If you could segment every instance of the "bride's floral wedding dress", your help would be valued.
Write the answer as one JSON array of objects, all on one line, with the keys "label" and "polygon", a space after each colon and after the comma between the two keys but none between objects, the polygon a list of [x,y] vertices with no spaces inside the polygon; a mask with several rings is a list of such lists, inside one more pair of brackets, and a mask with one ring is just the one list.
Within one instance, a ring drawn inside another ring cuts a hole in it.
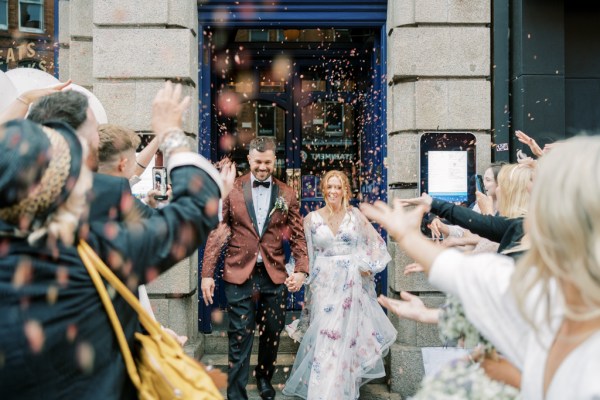
[{"label": "bride's floral wedding dress", "polygon": [[[292,371],[283,391],[285,395],[317,400],[358,399],[360,386],[370,380],[385,376],[385,372],[382,357],[386,355],[391,344],[395,341],[397,333],[376,299],[374,274],[383,270],[390,259],[385,242],[365,217],[355,208],[350,208],[346,214],[337,232],[332,232],[318,212],[312,212],[305,218],[304,225],[310,261],[309,293],[302,317],[286,328],[291,337],[301,342]],[[373,272],[368,276],[362,276],[361,271]]]}]

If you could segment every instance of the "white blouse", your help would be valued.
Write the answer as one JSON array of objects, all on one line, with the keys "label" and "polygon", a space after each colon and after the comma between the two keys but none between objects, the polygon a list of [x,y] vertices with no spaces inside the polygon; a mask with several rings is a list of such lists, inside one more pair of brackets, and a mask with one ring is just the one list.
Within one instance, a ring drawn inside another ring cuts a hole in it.
[{"label": "white blouse", "polygon": [[[539,288],[534,287],[528,297],[527,310],[538,301],[539,306],[533,314],[538,330],[534,330],[524,319],[520,313],[510,287],[510,280],[515,266],[511,258],[497,254],[487,253],[475,255],[465,255],[456,250],[450,249],[443,252],[435,261],[431,269],[429,279],[432,284],[443,291],[458,296],[462,301],[467,317],[483,335],[495,345],[498,350],[522,371],[522,385],[521,390],[523,398],[529,400],[543,399],[543,384],[547,355],[563,317],[563,301],[558,286],[552,285],[550,292],[550,322],[545,322],[548,304],[538,298]],[[548,388],[546,400],[581,399],[600,399],[600,331],[581,344],[568,355],[557,370]]]}]

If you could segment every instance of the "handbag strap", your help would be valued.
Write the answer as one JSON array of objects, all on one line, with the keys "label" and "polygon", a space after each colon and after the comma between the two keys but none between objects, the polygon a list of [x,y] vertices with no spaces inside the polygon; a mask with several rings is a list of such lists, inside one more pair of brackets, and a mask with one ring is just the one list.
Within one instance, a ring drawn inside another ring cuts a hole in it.
[{"label": "handbag strap", "polygon": [[[77,248],[78,252],[95,286],[107,313],[117,339],[129,376],[131,380],[139,391],[141,387],[141,381],[130,349],[128,344],[122,327],[110,298],[98,271],[103,267],[108,269],[109,274],[122,283],[108,268],[85,241],[81,240]],[[107,280],[122,295],[123,295],[108,278]],[[127,288],[123,288],[130,294],[135,298],[131,292]]]},{"label": "handbag strap", "polygon": [[148,333],[152,336],[157,335],[161,335],[163,331],[159,323],[152,318],[143,307],[138,299],[128,287],[118,278],[89,245],[86,241],[81,240],[78,246],[79,255],[85,254],[90,264],[123,298],[134,310],[138,315],[141,324]]}]

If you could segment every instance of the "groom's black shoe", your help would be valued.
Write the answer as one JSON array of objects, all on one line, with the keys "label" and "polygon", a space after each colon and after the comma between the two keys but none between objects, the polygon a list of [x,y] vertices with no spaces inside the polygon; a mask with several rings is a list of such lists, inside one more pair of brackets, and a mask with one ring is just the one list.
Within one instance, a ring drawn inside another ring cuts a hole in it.
[{"label": "groom's black shoe", "polygon": [[265,400],[274,400],[276,392],[270,382],[267,378],[257,376],[256,378],[257,382],[257,388],[262,399]]}]

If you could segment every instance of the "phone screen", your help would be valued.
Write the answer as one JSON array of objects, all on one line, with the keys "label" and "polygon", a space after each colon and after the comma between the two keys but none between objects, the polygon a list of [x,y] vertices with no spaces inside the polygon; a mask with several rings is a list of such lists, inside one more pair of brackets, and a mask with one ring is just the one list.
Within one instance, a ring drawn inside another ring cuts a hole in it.
[{"label": "phone screen", "polygon": [[157,200],[167,200],[167,171],[165,167],[155,167],[152,169],[153,175],[153,186],[155,190],[159,191],[160,195],[154,195]]},{"label": "phone screen", "polygon": [[485,194],[485,189],[481,175],[476,175],[476,187],[477,191],[478,191]]}]

